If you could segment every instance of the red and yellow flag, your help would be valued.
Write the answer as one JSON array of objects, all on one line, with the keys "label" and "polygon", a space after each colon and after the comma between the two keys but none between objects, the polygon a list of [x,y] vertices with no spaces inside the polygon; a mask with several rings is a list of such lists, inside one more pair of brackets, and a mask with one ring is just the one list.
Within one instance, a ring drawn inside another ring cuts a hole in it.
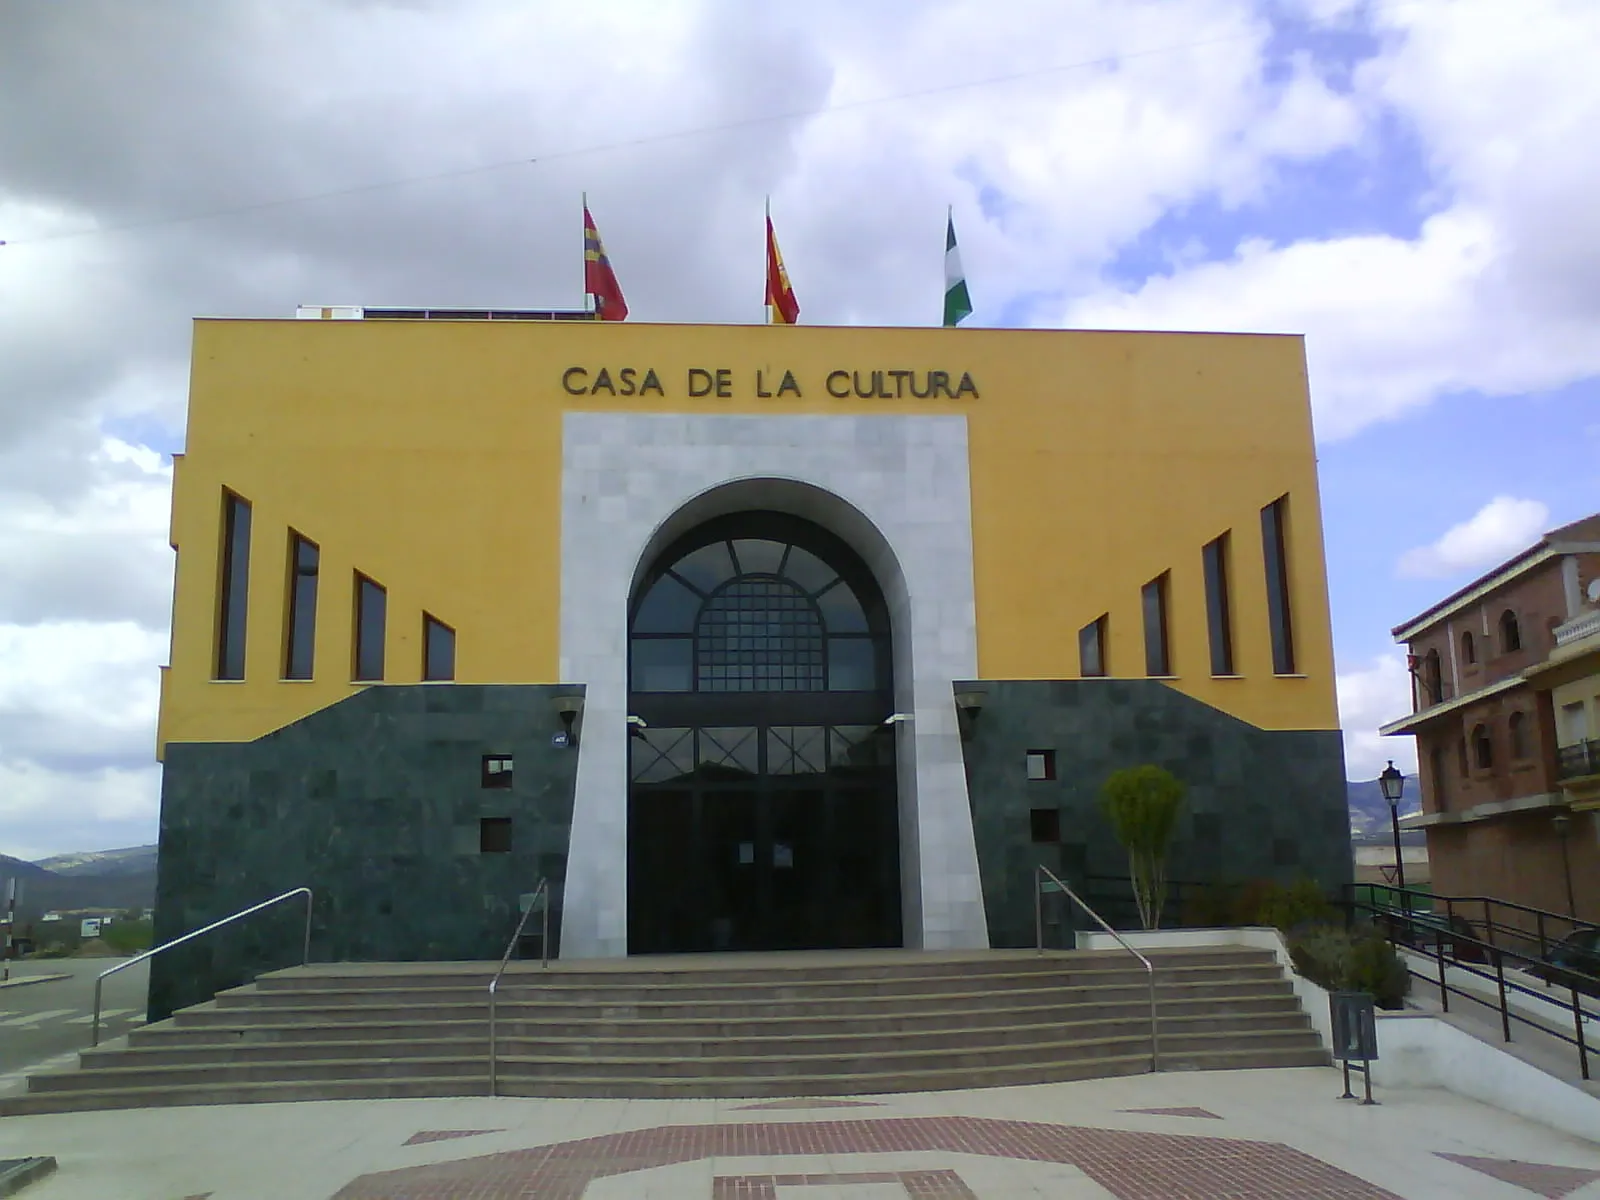
[{"label": "red and yellow flag", "polygon": [[799,304],[789,281],[776,240],[772,223],[769,215],[766,222],[767,234],[767,270],[766,303],[768,307],[769,323],[793,324],[797,322],[799,311]]},{"label": "red and yellow flag", "polygon": [[617,279],[606,255],[594,222],[585,202],[583,210],[584,232],[585,292],[596,297],[596,316],[605,321],[620,321],[627,318],[628,309]]}]

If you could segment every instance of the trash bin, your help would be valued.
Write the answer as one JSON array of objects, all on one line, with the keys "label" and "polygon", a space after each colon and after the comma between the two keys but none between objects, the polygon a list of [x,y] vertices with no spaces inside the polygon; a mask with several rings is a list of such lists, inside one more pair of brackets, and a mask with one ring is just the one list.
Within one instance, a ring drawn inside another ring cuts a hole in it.
[{"label": "trash bin", "polygon": [[1350,1099],[1356,1098],[1350,1089],[1350,1073],[1352,1066],[1362,1074],[1365,1085],[1365,1097],[1361,1104],[1374,1104],[1371,1089],[1370,1063],[1378,1058],[1375,1018],[1375,998],[1371,993],[1352,991],[1330,992],[1330,1012],[1332,1028],[1332,1056],[1343,1065],[1345,1093],[1339,1098]]}]

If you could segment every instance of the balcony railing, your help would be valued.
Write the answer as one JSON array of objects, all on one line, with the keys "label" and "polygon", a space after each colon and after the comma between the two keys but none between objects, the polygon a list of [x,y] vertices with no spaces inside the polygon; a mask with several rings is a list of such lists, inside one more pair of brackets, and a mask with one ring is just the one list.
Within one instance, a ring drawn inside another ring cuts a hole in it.
[{"label": "balcony railing", "polygon": [[1569,644],[1600,632],[1600,609],[1592,612],[1582,613],[1554,629],[1554,639],[1557,646]]},{"label": "balcony railing", "polygon": [[1588,740],[1557,748],[1557,776],[1560,780],[1592,775],[1600,775],[1600,740]]}]

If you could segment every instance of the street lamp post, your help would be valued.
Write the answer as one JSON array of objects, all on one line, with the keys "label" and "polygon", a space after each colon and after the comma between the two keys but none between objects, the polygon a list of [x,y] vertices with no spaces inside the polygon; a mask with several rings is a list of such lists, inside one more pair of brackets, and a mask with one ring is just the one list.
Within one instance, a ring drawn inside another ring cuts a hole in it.
[{"label": "street lamp post", "polygon": [[1406,883],[1401,848],[1398,809],[1404,788],[1404,776],[1390,760],[1386,769],[1380,775],[1379,782],[1382,793],[1390,807],[1397,880],[1404,908],[1409,909],[1409,899],[1406,893]]}]

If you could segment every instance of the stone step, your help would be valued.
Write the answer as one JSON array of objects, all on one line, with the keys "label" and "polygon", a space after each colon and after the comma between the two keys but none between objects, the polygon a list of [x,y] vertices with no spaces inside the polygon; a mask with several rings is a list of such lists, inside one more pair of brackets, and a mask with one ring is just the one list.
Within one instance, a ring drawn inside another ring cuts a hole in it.
[{"label": "stone step", "polygon": [[[633,1035],[693,1037],[789,1037],[830,1029],[884,1035],[940,1029],[972,1029],[991,1025],[1048,1023],[1113,1018],[1128,1014],[1131,1006],[1122,1002],[1051,1003],[1028,1007],[958,1009],[854,1015],[833,1013],[803,1017],[679,1018],[649,1015],[639,1020],[615,1020],[592,1016],[563,1020],[529,1019],[502,1008],[497,1021],[502,1036],[599,1039]],[[431,1039],[479,1035],[486,1031],[486,1018],[449,1020],[414,1014],[410,1020],[255,1025],[234,1009],[235,1021],[214,1025],[177,1024],[171,1020],[131,1031],[129,1045],[277,1043],[287,1041],[348,1040],[356,1029],[364,1039]],[[1303,1015],[1294,994],[1285,986],[1277,992],[1236,997],[1223,1002],[1208,998],[1161,997],[1157,1013],[1164,1019],[1218,1014],[1245,1019]]]},{"label": "stone step", "polygon": [[[814,1029],[804,1035],[770,1032],[766,1036],[742,1037],[715,1031],[698,1036],[674,1030],[671,1036],[642,1035],[637,1026],[622,1028],[602,1038],[543,1036],[501,1030],[497,1042],[503,1056],[698,1058],[729,1056],[840,1054],[859,1049],[863,1043],[906,1049],[924,1048],[963,1049],[1048,1041],[1147,1036],[1148,1021],[1124,1014],[1095,1020],[1042,1022],[1037,1024],[897,1031],[889,1041],[883,1033],[854,1030],[825,1033]],[[345,1029],[346,1040],[281,1041],[263,1044],[217,1043],[86,1051],[82,1057],[83,1069],[373,1057],[380,1058],[429,1057],[487,1058],[488,1038],[480,1025],[464,1037],[372,1038],[363,1029],[354,1037]],[[1161,1036],[1226,1032],[1241,1036],[1309,1031],[1309,1020],[1298,1009],[1275,1014],[1244,1016],[1230,1013],[1165,1018]]]},{"label": "stone step", "polygon": [[[1143,968],[1124,950],[1105,951],[991,952],[977,956],[946,958],[931,956],[858,963],[773,963],[762,966],[709,966],[685,964],[681,958],[637,958],[628,961],[643,966],[591,968],[557,960],[546,967],[520,961],[510,963],[506,981],[551,979],[578,986],[608,987],[622,982],[643,980],[661,984],[756,984],[769,981],[793,982],[797,974],[816,982],[1051,972],[1066,969],[1131,969],[1143,975]],[[464,980],[488,982],[499,964],[481,963],[365,964],[336,963],[291,967],[261,975],[256,981],[264,990],[460,986]],[[1198,947],[1148,952],[1156,967],[1213,965],[1222,962],[1271,966],[1276,960],[1270,951],[1246,947]]]},{"label": "stone step", "polygon": [[[502,1018],[579,1019],[596,1014],[614,1019],[691,1017],[726,1019],[752,1015],[810,1017],[820,1006],[833,1013],[880,1013],[905,1009],[909,998],[898,995],[845,996],[806,1000],[753,997],[737,1000],[557,1000],[509,995],[498,998],[497,1006]],[[300,1004],[263,1005],[210,1002],[174,1014],[174,1020],[187,1025],[225,1024],[245,1020],[258,1025],[321,1021],[402,1021],[418,1012],[418,1004],[315,1004],[302,995]],[[924,995],[913,998],[918,1011],[988,1009],[1074,1003],[1091,997],[1105,1002],[1148,1003],[1148,984],[1131,984],[1015,989],[986,993],[963,992]],[[1259,994],[1270,987],[1292,997],[1292,989],[1280,973],[1260,979],[1158,983],[1158,998],[1175,995],[1220,1000]],[[469,999],[425,1002],[428,1012],[456,1019],[487,1019],[489,1005],[487,992]]]},{"label": "stone step", "polygon": [[[574,985],[555,979],[528,984],[519,979],[504,979],[498,988],[501,1001],[534,999],[550,1003],[599,1004],[686,1002],[809,1001],[878,997],[913,998],[1049,988],[1148,985],[1148,975],[1140,968],[989,973],[978,975],[930,975],[913,978],[848,981],[793,979],[780,983],[741,984],[659,983],[631,977],[608,985]],[[487,976],[481,983],[372,988],[362,986],[302,988],[245,986],[218,993],[217,1006],[271,1007],[329,1003],[354,1006],[466,1002],[487,998]],[[1275,962],[1242,964],[1229,962],[1159,967],[1157,985],[1178,987],[1229,982],[1262,982],[1283,977]]]},{"label": "stone step", "polygon": [[[647,1081],[674,1079],[855,1075],[877,1072],[913,1072],[941,1069],[973,1070],[1104,1059],[1150,1053],[1147,1029],[1114,1036],[957,1047],[886,1047],[866,1039],[842,1052],[741,1055],[729,1052],[684,1059],[666,1049],[665,1055],[500,1055],[499,1070],[506,1079],[562,1078],[580,1073],[584,1078]],[[485,1058],[420,1057],[360,1058],[96,1068],[29,1078],[29,1093],[40,1092],[151,1087],[166,1083],[204,1086],[279,1081],[332,1081],[372,1079],[477,1077],[488,1072]],[[1235,1033],[1173,1033],[1162,1038],[1163,1058],[1181,1064],[1186,1056],[1246,1049],[1256,1052],[1319,1050],[1319,1044],[1309,1030],[1256,1033],[1243,1040]]]},{"label": "stone step", "polygon": [[[952,1070],[809,1077],[802,1076],[618,1081],[574,1076],[561,1079],[501,1079],[497,1091],[502,1096],[597,1098],[716,1098],[761,1100],[787,1098],[872,1095],[1024,1085],[1139,1074],[1149,1071],[1148,1053],[999,1069]],[[415,1098],[488,1094],[487,1079],[410,1077],[376,1080],[175,1085],[32,1093],[0,1100],[0,1116],[206,1104],[268,1103],[334,1099]],[[1163,1061],[1164,1070],[1209,1070],[1327,1066],[1327,1052],[1320,1050],[1218,1051]]]}]

